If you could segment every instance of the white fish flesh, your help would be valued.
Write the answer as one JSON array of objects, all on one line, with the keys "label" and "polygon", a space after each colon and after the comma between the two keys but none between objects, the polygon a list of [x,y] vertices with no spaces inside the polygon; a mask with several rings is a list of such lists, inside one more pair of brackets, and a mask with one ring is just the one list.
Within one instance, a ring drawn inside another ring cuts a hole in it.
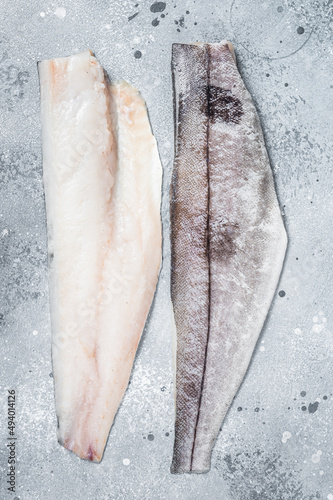
[{"label": "white fish flesh", "polygon": [[52,355],[59,442],[82,458],[94,461],[101,460],[109,432],[128,383],[136,350],[152,301],[157,283],[161,259],[161,223],[160,214],[162,170],[155,139],[152,134],[145,103],[136,89],[124,82],[113,85],[109,85],[102,68],[90,51],[69,57],[39,62],[41,96],[43,151],[43,171],[47,217],[49,262],[49,282],[52,334]]},{"label": "white fish flesh", "polygon": [[273,178],[258,116],[250,96],[238,72],[231,44],[226,41],[219,44],[173,44],[172,62],[175,109],[175,156],[171,192],[171,234],[172,258],[171,291],[177,336],[176,365],[176,414],[174,451],[171,469],[173,473],[209,471],[212,449],[223,420],[243,379],[276,289],[284,259],[287,239],[275,191]]}]

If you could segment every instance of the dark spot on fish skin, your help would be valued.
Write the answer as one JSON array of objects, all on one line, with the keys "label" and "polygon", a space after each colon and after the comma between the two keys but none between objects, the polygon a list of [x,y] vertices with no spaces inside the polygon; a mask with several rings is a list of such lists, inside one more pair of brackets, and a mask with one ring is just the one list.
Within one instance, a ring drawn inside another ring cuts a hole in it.
[{"label": "dark spot on fish skin", "polygon": [[49,373],[49,377],[53,378],[53,373],[51,373],[53,372]]},{"label": "dark spot on fish skin", "polygon": [[282,11],[283,13],[283,7],[282,6],[278,6],[277,9],[277,11],[281,13]]},{"label": "dark spot on fish skin", "polygon": [[271,75],[268,73],[266,73],[266,77],[269,77]]},{"label": "dark spot on fish skin", "polygon": [[308,409],[309,413],[313,414],[314,413],[317,411],[319,404],[320,403],[316,402],[314,403],[310,403]]},{"label": "dark spot on fish skin", "polygon": [[163,18],[165,18],[165,14],[162,13],[160,17]]},{"label": "dark spot on fish skin", "polygon": [[154,435],[152,434],[148,434],[148,439],[149,441],[153,441],[154,439]]},{"label": "dark spot on fish skin", "polygon": [[128,20],[129,22],[136,17],[139,13],[140,12],[137,12],[132,15],[128,17]]},{"label": "dark spot on fish skin", "polygon": [[135,50],[134,56],[136,59],[140,59],[142,56],[142,52],[138,50],[136,52]]},{"label": "dark spot on fish skin", "polygon": [[194,22],[195,27],[198,23],[196,22]]},{"label": "dark spot on fish skin", "polygon": [[163,392],[167,389],[166,388],[164,385],[161,389],[162,393]]},{"label": "dark spot on fish skin", "polygon": [[307,396],[306,395],[306,391],[303,391],[299,394],[303,397]]},{"label": "dark spot on fish skin", "polygon": [[179,19],[179,23],[180,27],[184,27],[184,16],[183,16]]},{"label": "dark spot on fish skin", "polygon": [[150,7],[150,11],[154,13],[164,12],[162,11],[164,11],[166,7],[166,3],[164,2],[154,2]]},{"label": "dark spot on fish skin", "polygon": [[201,389],[201,387],[198,387],[196,386],[200,384],[195,384],[194,382],[191,382],[184,384],[183,389],[184,393],[190,398],[197,399],[200,393]]},{"label": "dark spot on fish skin", "polygon": [[289,84],[287,83],[283,84],[286,86],[284,87],[288,87]]},{"label": "dark spot on fish skin", "polygon": [[156,17],[152,22],[151,24],[155,27],[159,25],[160,22]]},{"label": "dark spot on fish skin", "polygon": [[307,407],[305,406],[303,406],[301,407],[302,411],[306,411],[307,409]]},{"label": "dark spot on fish skin", "polygon": [[235,255],[237,251],[237,247],[236,240],[238,236],[239,230],[239,224],[227,224],[223,223],[221,224],[217,221],[212,221],[213,223],[214,230],[210,229],[210,243],[209,247],[210,253],[214,258],[221,260],[225,260]]},{"label": "dark spot on fish skin", "polygon": [[232,94],[230,90],[210,85],[207,89],[208,98],[209,100],[208,113],[210,120],[214,123],[220,122],[233,123],[238,124],[243,114],[243,110],[242,105],[240,100],[234,96]]},{"label": "dark spot on fish skin", "polygon": [[323,400],[327,400],[329,398],[326,396],[327,395],[323,396]]},{"label": "dark spot on fish skin", "polygon": [[305,30],[304,29],[303,27],[298,27],[297,29],[297,33],[301,35],[302,34],[303,34]]},{"label": "dark spot on fish skin", "polygon": [[238,407],[237,409],[239,412],[242,411],[242,407]]},{"label": "dark spot on fish skin", "polygon": [[281,290],[280,292],[279,290],[279,295],[280,297],[284,297],[286,295],[285,291]]},{"label": "dark spot on fish skin", "polygon": [[257,406],[254,410],[255,412],[259,412],[260,410]]},{"label": "dark spot on fish skin", "polygon": [[165,435],[167,438],[169,436],[169,432],[166,432]]}]

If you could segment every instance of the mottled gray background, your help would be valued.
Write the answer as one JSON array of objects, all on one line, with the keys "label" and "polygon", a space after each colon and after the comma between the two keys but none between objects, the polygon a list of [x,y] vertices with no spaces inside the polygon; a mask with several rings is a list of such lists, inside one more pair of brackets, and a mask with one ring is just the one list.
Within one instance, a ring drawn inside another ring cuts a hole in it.
[{"label": "mottled gray background", "polygon": [[[157,499],[288,500],[333,499],[333,425],[332,256],[332,113],[333,109],[332,32],[332,1],[246,0],[168,0],[164,10],[151,7],[153,0],[12,1],[1,0],[0,79],[0,249],[1,274],[0,289],[1,361],[0,388],[1,484],[0,499]],[[163,199],[164,257],[157,293],[135,362],[131,382],[113,426],[101,465],[83,461],[57,444],[50,345],[50,326],[47,281],[46,226],[42,179],[41,135],[37,60],[76,53],[90,47],[113,80],[123,78],[138,87],[146,100],[164,167]],[[234,43],[241,72],[259,110],[289,237],[289,246],[284,270],[272,307],[245,380],[231,408],[214,450],[209,474],[174,476],[169,473],[172,450],[174,414],[169,289],[170,253],[168,231],[168,194],[173,152],[173,125],[170,65],[171,43],[197,41],[216,42],[226,38]],[[7,465],[6,388],[14,388],[17,393],[17,497],[6,492],[5,475]]]}]

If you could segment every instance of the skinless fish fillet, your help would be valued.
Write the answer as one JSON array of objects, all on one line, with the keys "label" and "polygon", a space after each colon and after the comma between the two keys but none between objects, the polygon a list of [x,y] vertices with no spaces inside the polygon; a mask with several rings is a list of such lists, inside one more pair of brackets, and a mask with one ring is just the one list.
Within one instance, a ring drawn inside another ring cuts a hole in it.
[{"label": "skinless fish fillet", "polygon": [[155,139],[152,134],[145,104],[138,91],[124,82],[109,86],[102,68],[90,50],[80,54],[39,63],[41,95],[43,144],[43,168],[48,230],[48,248],[50,260],[49,279],[52,332],[52,355],[59,442],[82,458],[95,461],[101,460],[110,428],[128,383],[135,354],[154,294],[161,261],[161,223],[160,214],[162,170]]},{"label": "skinless fish fillet", "polygon": [[176,370],[176,414],[174,451],[171,469],[172,473],[191,472],[204,472],[210,470],[211,452],[222,422],[244,377],[274,294],[282,267],[287,243],[287,239],[278,204],[271,170],[257,113],[237,69],[231,44],[223,41],[219,44],[173,44],[172,63],[174,90],[176,134],[175,157],[171,191],[171,230],[172,262],[171,291],[177,335]]}]

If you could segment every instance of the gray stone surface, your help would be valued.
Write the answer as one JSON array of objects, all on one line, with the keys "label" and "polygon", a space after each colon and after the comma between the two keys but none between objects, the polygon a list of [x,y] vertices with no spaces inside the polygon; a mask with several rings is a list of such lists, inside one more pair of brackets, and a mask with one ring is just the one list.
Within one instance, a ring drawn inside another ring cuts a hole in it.
[{"label": "gray stone surface", "polygon": [[[0,352],[0,446],[1,486],[0,498],[41,499],[155,500],[160,499],[285,500],[333,499],[333,425],[332,255],[333,209],[332,198],[333,22],[331,1],[321,0],[205,0],[167,1],[164,10],[151,7],[153,0],[44,1],[2,0],[0,51],[0,314],[1,335]],[[146,100],[164,167],[163,197],[164,257],[157,293],[135,362],[131,380],[108,441],[103,460],[99,465],[83,461],[57,444],[50,345],[50,327],[47,280],[45,209],[43,195],[39,91],[36,61],[66,55],[91,48],[112,79],[125,79],[139,88]],[[228,415],[214,449],[211,472],[204,475],[172,476],[169,471],[172,452],[174,415],[169,284],[170,253],[168,231],[168,195],[173,153],[173,127],[170,59],[172,42],[206,41],[215,42],[226,38],[234,43],[241,73],[259,110],[289,236],[289,246],[283,275],[249,370]],[[17,390],[17,496],[6,491],[7,452],[7,388]]]}]

